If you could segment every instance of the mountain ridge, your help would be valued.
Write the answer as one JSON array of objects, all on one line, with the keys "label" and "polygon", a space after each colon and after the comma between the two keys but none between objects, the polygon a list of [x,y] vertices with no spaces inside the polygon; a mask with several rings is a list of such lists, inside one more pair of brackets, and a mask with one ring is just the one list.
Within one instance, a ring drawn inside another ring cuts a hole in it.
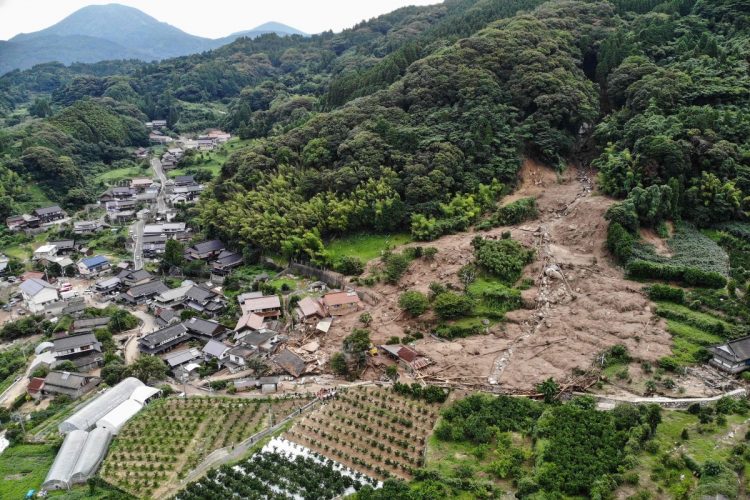
[{"label": "mountain ridge", "polygon": [[48,62],[60,62],[67,65],[76,62],[92,63],[104,60],[137,59],[148,61],[199,53],[217,48],[241,37],[255,37],[272,33],[282,36],[294,35],[307,36],[302,31],[278,22],[268,22],[251,29],[237,32],[224,37],[213,39],[190,34],[157,19],[133,7],[114,3],[103,5],[89,5],[74,12],[57,23],[38,31],[18,34],[6,41],[0,42],[0,75],[15,69],[27,69],[37,64]]}]

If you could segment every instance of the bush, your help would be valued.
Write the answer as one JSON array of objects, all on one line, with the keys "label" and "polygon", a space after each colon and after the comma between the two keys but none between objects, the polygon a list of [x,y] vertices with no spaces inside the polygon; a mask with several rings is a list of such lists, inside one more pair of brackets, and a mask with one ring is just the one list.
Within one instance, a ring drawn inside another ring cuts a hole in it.
[{"label": "bush", "polygon": [[498,209],[490,220],[493,227],[513,225],[535,218],[538,214],[535,198],[531,197],[527,197],[512,202]]},{"label": "bush", "polygon": [[424,313],[429,308],[429,302],[426,296],[420,292],[416,291],[406,291],[399,298],[398,304],[400,308],[408,312],[411,316],[416,317]]},{"label": "bush", "polygon": [[520,277],[523,268],[533,260],[534,251],[527,249],[517,241],[511,240],[491,240],[475,237],[472,242],[476,262],[482,269],[509,284],[515,283]]},{"label": "bush", "polygon": [[407,270],[409,266],[409,260],[405,255],[396,253],[387,253],[382,258],[385,265],[385,272],[386,282],[390,284],[397,284],[400,279]]},{"label": "bush", "polygon": [[473,301],[467,296],[458,294],[451,292],[444,292],[434,298],[433,307],[437,315],[442,319],[453,319],[465,316],[470,313],[473,307]]},{"label": "bush", "polygon": [[364,264],[359,258],[350,256],[344,256],[337,261],[334,265],[334,270],[342,274],[350,276],[356,276],[361,274],[364,270]]},{"label": "bush", "polygon": [[649,298],[654,301],[663,300],[681,304],[684,303],[685,293],[683,289],[663,284],[654,284],[647,288]]}]

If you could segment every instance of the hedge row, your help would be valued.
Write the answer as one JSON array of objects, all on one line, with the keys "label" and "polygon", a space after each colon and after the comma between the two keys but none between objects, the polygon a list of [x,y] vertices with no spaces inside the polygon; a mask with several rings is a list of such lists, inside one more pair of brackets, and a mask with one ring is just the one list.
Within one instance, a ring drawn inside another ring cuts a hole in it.
[{"label": "hedge row", "polygon": [[654,284],[647,288],[648,295],[651,300],[656,301],[663,300],[680,304],[684,303],[685,297],[685,293],[683,289],[662,284]]},{"label": "hedge row", "polygon": [[683,282],[688,285],[693,286],[713,288],[723,288],[727,285],[727,280],[721,273],[704,271],[698,268],[658,263],[640,259],[636,259],[627,264],[627,272],[630,277],[645,279],[656,279],[668,281]]},{"label": "hedge row", "polygon": [[618,222],[611,222],[608,228],[607,237],[607,245],[609,249],[620,263],[625,263],[631,258],[635,241],[634,237]]},{"label": "hedge row", "polygon": [[725,324],[719,321],[712,321],[699,316],[663,307],[657,307],[656,314],[662,317],[684,323],[703,331],[724,337],[728,336],[727,327],[726,329]]},{"label": "hedge row", "polygon": [[483,328],[479,325],[466,326],[452,325],[444,325],[439,327],[434,331],[438,337],[448,339],[463,338],[480,334],[484,332]]}]

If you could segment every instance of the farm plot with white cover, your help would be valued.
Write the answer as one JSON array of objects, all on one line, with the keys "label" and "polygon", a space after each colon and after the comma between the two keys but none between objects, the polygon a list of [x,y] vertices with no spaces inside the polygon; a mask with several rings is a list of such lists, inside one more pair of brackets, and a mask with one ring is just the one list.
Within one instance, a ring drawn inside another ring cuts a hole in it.
[{"label": "farm plot with white cover", "polygon": [[377,486],[377,482],[365,476],[299,445],[280,438],[275,438],[263,447],[261,451],[242,462],[233,466],[228,465],[212,470],[201,480],[190,484],[176,496],[174,500],[211,500],[219,498],[237,498],[250,499],[273,498],[285,498],[297,500],[308,499],[330,499],[353,493],[366,484]]}]

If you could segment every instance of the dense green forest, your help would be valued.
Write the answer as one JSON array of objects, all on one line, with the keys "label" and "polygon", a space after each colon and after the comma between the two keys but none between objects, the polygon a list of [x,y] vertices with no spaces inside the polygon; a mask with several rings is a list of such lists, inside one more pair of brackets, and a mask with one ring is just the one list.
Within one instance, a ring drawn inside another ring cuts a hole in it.
[{"label": "dense green forest", "polygon": [[429,239],[467,227],[494,205],[486,196],[512,187],[522,158],[527,155],[560,169],[570,162],[591,162],[599,173],[601,192],[624,199],[609,218],[635,238],[639,226],[659,227],[665,220],[686,220],[699,227],[743,219],[750,202],[747,105],[749,88],[747,72],[748,14],[741,1],[627,0],[613,1],[451,0],[435,6],[402,8],[336,34],[329,32],[307,38],[267,36],[240,40],[210,52],[153,63],[117,61],[85,65],[44,64],[27,71],[14,71],[0,78],[1,109],[6,127],[0,134],[0,208],[5,216],[31,196],[23,187],[23,179],[34,179],[48,199],[74,207],[89,201],[91,194],[81,189],[87,176],[128,163],[128,148],[146,143],[145,131],[137,123],[150,118],[166,118],[173,132],[195,131],[219,125],[254,141],[231,156],[200,206],[199,224],[209,235],[275,252],[311,231],[322,237],[364,229],[379,231],[411,229],[416,238]]}]

